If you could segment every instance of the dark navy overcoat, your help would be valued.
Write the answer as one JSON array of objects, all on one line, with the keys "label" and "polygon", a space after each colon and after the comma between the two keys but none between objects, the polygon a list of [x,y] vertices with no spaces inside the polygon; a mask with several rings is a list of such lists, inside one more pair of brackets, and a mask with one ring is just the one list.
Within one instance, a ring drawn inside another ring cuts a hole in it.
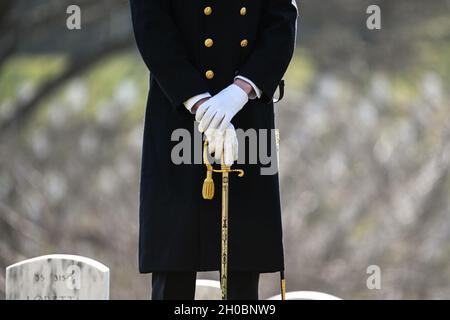
[{"label": "dark navy overcoat", "polygon": [[[172,141],[174,131],[181,128],[194,135],[194,116],[183,106],[183,102],[196,95],[207,92],[213,95],[232,83],[237,74],[251,80],[262,92],[261,98],[249,101],[232,121],[235,127],[245,130],[274,129],[274,107],[272,99],[292,57],[295,42],[297,10],[294,0],[130,0],[133,24],[138,48],[150,72],[149,93],[145,117],[140,187],[140,213],[139,266],[141,273],[160,271],[197,271],[220,270],[220,252],[221,180],[218,174],[215,178],[216,195],[213,201],[204,200],[201,194],[202,184],[205,177],[205,168],[202,164],[174,163],[171,152],[180,141]],[[281,213],[278,174],[261,174],[261,167],[267,166],[259,161],[255,164],[237,164],[232,167],[245,169],[245,177],[239,178],[232,174],[230,178],[229,213],[229,269],[265,272],[284,270]],[[192,148],[200,149],[202,144],[192,143]],[[266,139],[271,146],[271,139]]]}]

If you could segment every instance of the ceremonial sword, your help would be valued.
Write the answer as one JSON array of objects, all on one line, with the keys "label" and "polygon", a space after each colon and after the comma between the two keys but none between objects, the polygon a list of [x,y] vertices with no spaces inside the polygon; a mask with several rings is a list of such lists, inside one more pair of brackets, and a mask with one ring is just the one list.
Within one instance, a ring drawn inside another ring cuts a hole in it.
[{"label": "ceremonial sword", "polygon": [[[231,169],[231,166],[227,166],[224,162],[223,155],[221,161],[221,170],[214,169],[208,158],[208,141],[205,140],[203,148],[203,160],[207,170],[207,175],[204,181],[202,191],[202,195],[204,199],[209,200],[213,199],[214,195],[214,189],[213,172],[222,173],[222,199],[221,222],[221,277],[220,281],[221,289],[221,294],[222,300],[227,300],[227,288],[228,266],[228,230],[229,226],[228,219],[229,181],[229,172],[237,172],[239,177],[244,176],[244,171],[240,169]],[[285,300],[285,281],[284,272],[281,270],[280,275],[281,294],[282,300]]]}]

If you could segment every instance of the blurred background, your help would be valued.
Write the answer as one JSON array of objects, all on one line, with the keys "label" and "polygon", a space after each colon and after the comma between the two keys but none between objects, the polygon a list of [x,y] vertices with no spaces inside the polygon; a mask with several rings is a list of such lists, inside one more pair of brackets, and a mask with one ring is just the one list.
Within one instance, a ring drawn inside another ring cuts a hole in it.
[{"label": "blurred background", "polygon": [[[444,0],[330,0],[326,1],[298,0],[300,12],[298,46],[295,57],[285,78],[287,85],[286,98],[277,105],[277,121],[281,136],[280,165],[288,291],[317,290],[348,299],[450,299],[450,0]],[[0,299],[4,298],[4,267],[21,260],[50,253],[84,254],[111,267],[111,297],[115,299],[146,299],[149,295],[150,277],[137,274],[138,188],[144,109],[148,83],[148,73],[135,47],[127,0],[0,0]],[[69,31],[66,27],[66,10],[69,4],[78,4],[82,11],[82,30]],[[366,8],[373,3],[381,7],[382,30],[368,30]],[[268,274],[261,281],[261,299],[278,293],[278,275]],[[369,290],[366,284],[370,264],[381,268],[381,290]],[[217,279],[216,273],[206,273],[201,278]]]}]

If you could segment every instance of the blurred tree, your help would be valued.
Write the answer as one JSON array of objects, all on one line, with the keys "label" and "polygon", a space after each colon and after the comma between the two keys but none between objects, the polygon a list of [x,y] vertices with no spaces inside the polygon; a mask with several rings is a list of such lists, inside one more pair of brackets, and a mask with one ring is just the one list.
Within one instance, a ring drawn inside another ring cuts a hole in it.
[{"label": "blurred tree", "polygon": [[[299,44],[313,53],[316,63],[320,69],[340,71],[345,75],[359,78],[360,74],[366,74],[369,69],[381,69],[404,68],[416,63],[418,58],[417,39],[426,35],[428,25],[440,18],[446,18],[450,7],[450,0],[436,0],[425,3],[420,0],[399,0],[395,1],[379,0],[331,0],[324,2],[302,0],[300,4],[300,13]],[[19,126],[33,115],[40,102],[53,93],[68,80],[84,72],[107,56],[119,51],[133,47],[133,42],[128,13],[128,1],[120,0],[101,0],[97,1],[85,0],[40,0],[31,2],[26,0],[3,0],[0,5],[0,67],[11,57],[18,53],[42,51],[57,51],[66,53],[69,57],[66,67],[62,72],[41,85],[32,97],[25,102],[19,103],[14,108],[15,112],[0,124],[0,133],[13,126]],[[82,9],[82,31],[68,31],[65,26],[66,10],[69,4],[78,4]],[[366,29],[367,7],[373,4],[380,5],[382,12],[382,31],[373,31]],[[432,41],[442,41],[450,36],[450,25],[443,23],[440,35]]]},{"label": "blurred tree", "polygon": [[[450,0],[436,0],[425,3],[420,0],[399,0],[395,1],[379,0],[330,0],[325,2],[309,1],[300,1],[300,13],[299,44],[313,53],[316,63],[320,69],[340,71],[347,76],[359,77],[361,73],[366,74],[369,69],[380,69],[404,68],[416,63],[419,53],[417,48],[419,38],[427,35],[428,26],[434,21],[446,18],[450,7]],[[0,5],[0,67],[11,57],[22,52],[51,51],[65,52],[68,56],[68,61],[65,69],[58,75],[42,84],[32,97],[25,102],[16,104],[14,113],[0,124],[0,132],[25,122],[36,110],[40,102],[53,93],[69,79],[84,72],[107,56],[119,51],[133,47],[133,42],[128,13],[128,1],[120,0],[101,0],[97,1],[85,0],[72,1],[68,0],[40,0],[31,2],[26,0],[3,0]],[[66,9],[69,4],[78,4],[82,9],[82,30],[71,32],[65,28]],[[373,31],[366,29],[367,7],[373,4],[380,5],[382,12],[382,31]],[[432,41],[441,41],[449,38],[450,32],[450,25],[443,23],[441,33]]]},{"label": "blurred tree", "polygon": [[[132,47],[133,41],[128,15],[128,2],[121,0],[82,1],[60,0],[41,0],[32,2],[24,0],[8,0],[2,2],[0,21],[0,68],[8,59],[17,54],[35,52],[52,52],[65,53],[67,60],[66,66],[61,72],[40,85],[32,97],[23,102],[19,102],[15,105],[13,113],[0,124],[0,133],[13,126],[17,129],[31,117],[44,99],[54,93],[69,80],[88,70],[98,62],[115,53]],[[82,30],[73,31],[66,29],[66,8],[72,4],[78,4],[82,9]]]}]

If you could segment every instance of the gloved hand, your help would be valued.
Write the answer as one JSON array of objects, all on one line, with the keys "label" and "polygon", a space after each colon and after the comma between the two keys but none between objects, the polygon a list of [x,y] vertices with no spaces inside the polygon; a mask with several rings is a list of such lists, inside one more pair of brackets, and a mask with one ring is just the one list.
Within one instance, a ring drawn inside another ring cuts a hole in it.
[{"label": "gloved hand", "polygon": [[234,84],[232,84],[205,102],[197,109],[195,120],[200,123],[198,128],[200,132],[204,132],[209,129],[219,129],[219,131],[223,131],[227,129],[232,119],[243,107],[248,101],[248,96],[246,92],[238,86]]},{"label": "gloved hand", "polygon": [[219,164],[223,153],[224,157],[224,161],[225,165],[230,166],[238,159],[238,142],[236,132],[234,126],[230,123],[226,130],[222,131],[215,129],[210,129],[206,130],[205,134],[208,141],[208,150],[209,154],[214,154],[216,160],[217,160]]}]

